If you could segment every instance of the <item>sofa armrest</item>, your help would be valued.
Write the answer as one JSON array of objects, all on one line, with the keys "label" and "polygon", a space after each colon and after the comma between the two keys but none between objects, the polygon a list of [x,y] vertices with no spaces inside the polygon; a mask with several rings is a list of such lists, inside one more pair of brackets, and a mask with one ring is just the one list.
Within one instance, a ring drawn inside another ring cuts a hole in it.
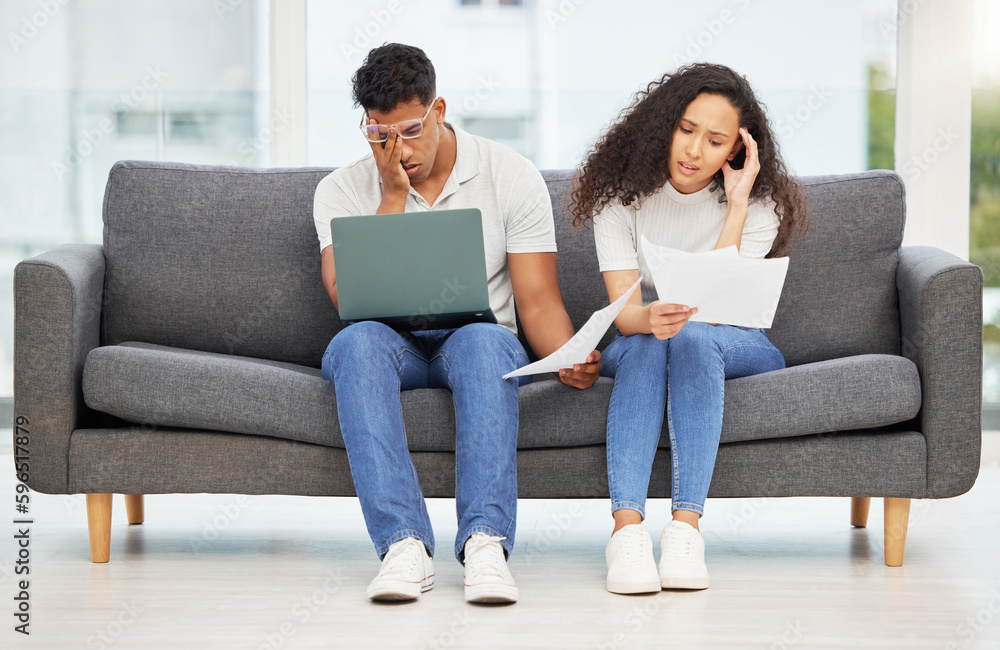
[{"label": "sofa armrest", "polygon": [[922,405],[918,417],[927,447],[927,498],[941,498],[959,495],[971,489],[979,473],[982,437],[981,426],[983,349],[982,344],[983,274],[980,268],[938,248],[930,247],[902,247],[897,272],[897,284],[900,306],[901,334],[901,353],[917,365],[921,377]]},{"label": "sofa armrest", "polygon": [[86,422],[91,411],[83,404],[81,382],[83,367],[88,353],[99,344],[105,265],[103,250],[99,245],[69,244],[21,262],[16,266],[14,276],[14,395],[15,423],[23,426],[23,430],[14,429],[15,437],[28,435],[28,486],[39,492],[66,493],[68,488],[68,452],[72,431]]}]

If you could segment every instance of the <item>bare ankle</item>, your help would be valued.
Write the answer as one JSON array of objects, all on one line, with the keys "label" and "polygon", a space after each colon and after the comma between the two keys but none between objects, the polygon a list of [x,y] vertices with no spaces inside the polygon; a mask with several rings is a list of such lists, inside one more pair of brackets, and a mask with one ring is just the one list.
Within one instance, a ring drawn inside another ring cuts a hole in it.
[{"label": "bare ankle", "polygon": [[642,517],[639,512],[631,509],[620,509],[613,512],[614,524],[612,535],[622,528],[628,525],[638,524],[642,524]]},{"label": "bare ankle", "polygon": [[680,509],[673,511],[672,516],[673,520],[682,522],[692,526],[695,530],[699,530],[699,522],[701,515],[691,510]]}]

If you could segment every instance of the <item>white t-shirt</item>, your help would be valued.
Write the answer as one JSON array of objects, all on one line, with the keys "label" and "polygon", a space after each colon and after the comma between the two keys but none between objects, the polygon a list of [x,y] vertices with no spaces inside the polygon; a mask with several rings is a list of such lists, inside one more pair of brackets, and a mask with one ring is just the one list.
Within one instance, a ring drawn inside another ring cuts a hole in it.
[{"label": "white t-shirt", "polygon": [[[507,263],[507,253],[557,252],[551,203],[547,187],[539,172],[530,161],[508,147],[454,128],[457,149],[455,165],[439,197],[431,205],[411,186],[403,212],[419,212],[433,210],[478,208],[482,214],[490,307],[500,324],[516,334],[513,293]],[[332,244],[329,222],[332,218],[375,214],[382,199],[381,178],[372,154],[330,173],[318,184],[314,201],[314,219],[321,250]]]},{"label": "white t-shirt", "polygon": [[[719,202],[720,193],[725,191],[714,183],[693,194],[681,194],[668,181],[659,191],[641,200],[639,209],[635,203],[626,207],[617,201],[613,202],[594,217],[594,234],[601,272],[638,269],[643,278],[641,286],[643,305],[658,300],[652,277],[639,245],[643,234],[651,243],[689,252],[706,252],[714,249],[724,226],[728,204]],[[740,246],[740,256],[751,258],[764,258],[770,250],[777,233],[780,220],[771,201],[759,202],[751,201]]]}]

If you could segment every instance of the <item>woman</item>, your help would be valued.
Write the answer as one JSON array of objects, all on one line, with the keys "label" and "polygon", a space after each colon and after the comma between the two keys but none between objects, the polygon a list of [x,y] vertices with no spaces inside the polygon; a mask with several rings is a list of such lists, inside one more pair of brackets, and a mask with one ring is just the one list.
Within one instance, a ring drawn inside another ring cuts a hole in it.
[{"label": "woman", "polygon": [[[784,368],[784,359],[762,330],[690,321],[698,306],[660,303],[639,244],[642,234],[653,243],[690,252],[701,252],[735,245],[743,257],[783,256],[791,236],[806,226],[806,210],[801,192],[786,170],[763,110],[747,80],[725,66],[701,63],[688,66],[649,84],[590,151],[574,188],[571,207],[576,227],[592,219],[600,265],[611,302],[617,299],[642,275],[641,296],[636,291],[615,321],[619,334],[603,353],[603,375],[615,378],[607,426],[608,475],[615,529],[606,550],[608,590],[615,593],[657,592],[662,588],[703,589],[710,585],[699,526],[713,471],[722,426],[724,380]],[[672,464],[672,519],[660,535],[661,559],[657,568],[649,535],[642,524],[647,487],[666,409]]]}]

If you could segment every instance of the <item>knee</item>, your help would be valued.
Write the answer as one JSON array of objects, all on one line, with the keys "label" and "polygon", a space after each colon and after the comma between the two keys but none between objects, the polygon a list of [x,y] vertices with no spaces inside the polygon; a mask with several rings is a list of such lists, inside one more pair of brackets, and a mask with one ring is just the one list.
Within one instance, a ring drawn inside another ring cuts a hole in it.
[{"label": "knee", "polygon": [[720,348],[714,335],[715,331],[715,326],[700,322],[687,322],[675,336],[670,339],[670,354],[708,354],[714,352],[720,352]]},{"label": "knee", "polygon": [[499,325],[484,323],[476,323],[461,327],[450,335],[448,343],[449,353],[449,362],[453,363],[460,359],[466,361],[479,361],[481,365],[497,365],[505,370],[509,365],[511,370],[527,363],[527,356],[517,338],[507,329]]},{"label": "knee", "polygon": [[654,375],[666,368],[667,352],[670,340],[661,340],[650,334],[634,334],[627,337],[616,338],[605,350],[602,357],[603,367],[601,374],[607,377],[619,378],[631,372]]},{"label": "knee", "polygon": [[628,346],[624,351],[623,358],[630,358],[635,361],[642,363],[658,364],[666,359],[668,349],[670,344],[668,339],[658,339],[652,334],[635,334],[626,338]]},{"label": "knee", "polygon": [[367,361],[377,357],[379,353],[386,349],[386,342],[391,335],[396,335],[394,330],[382,323],[374,321],[363,321],[351,325],[338,332],[328,346],[323,358],[323,368],[325,376],[328,365],[331,369],[349,359],[358,359]]},{"label": "knee", "polygon": [[457,329],[450,337],[451,346],[465,351],[470,350],[479,350],[492,355],[503,353],[511,353],[521,348],[520,342],[510,331],[500,325],[485,323],[473,323]]}]

